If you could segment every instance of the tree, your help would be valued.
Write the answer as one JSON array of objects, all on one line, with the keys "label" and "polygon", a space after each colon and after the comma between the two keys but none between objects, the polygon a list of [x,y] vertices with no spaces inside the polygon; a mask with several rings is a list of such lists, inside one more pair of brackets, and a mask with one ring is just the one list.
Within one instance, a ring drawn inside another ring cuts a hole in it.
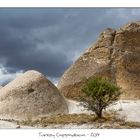
[{"label": "tree", "polygon": [[85,94],[84,98],[83,96],[82,99],[82,103],[88,110],[92,110],[100,119],[102,116],[102,111],[119,99],[121,93],[120,88],[116,85],[112,83],[108,80],[104,78],[100,77],[97,77],[90,79],[86,81],[84,86],[83,86],[82,90]]}]

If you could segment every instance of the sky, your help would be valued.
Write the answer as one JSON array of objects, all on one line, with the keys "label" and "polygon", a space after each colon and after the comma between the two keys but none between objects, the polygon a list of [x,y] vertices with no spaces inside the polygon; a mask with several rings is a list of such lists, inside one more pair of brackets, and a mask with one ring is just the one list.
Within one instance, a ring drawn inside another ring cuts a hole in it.
[{"label": "sky", "polygon": [[0,8],[0,85],[4,85],[13,79],[19,74],[32,69],[36,70],[42,73],[48,77],[53,83],[57,83],[59,79],[66,69],[83,53],[85,49],[89,48],[91,44],[95,42],[99,35],[104,29],[108,28],[112,28],[116,29],[125,24],[132,21],[136,21],[140,20],[140,8]]}]

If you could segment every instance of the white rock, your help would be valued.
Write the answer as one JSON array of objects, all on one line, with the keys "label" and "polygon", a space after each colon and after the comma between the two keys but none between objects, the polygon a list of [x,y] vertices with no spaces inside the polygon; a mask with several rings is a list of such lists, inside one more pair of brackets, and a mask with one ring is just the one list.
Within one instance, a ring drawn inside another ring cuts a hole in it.
[{"label": "white rock", "polygon": [[54,114],[67,113],[67,105],[63,97],[55,86],[44,76],[40,73],[36,71],[28,71],[23,74],[19,76],[14,80],[5,86],[0,90],[0,119],[12,119],[19,120],[32,119],[36,119],[40,117],[49,115]]}]

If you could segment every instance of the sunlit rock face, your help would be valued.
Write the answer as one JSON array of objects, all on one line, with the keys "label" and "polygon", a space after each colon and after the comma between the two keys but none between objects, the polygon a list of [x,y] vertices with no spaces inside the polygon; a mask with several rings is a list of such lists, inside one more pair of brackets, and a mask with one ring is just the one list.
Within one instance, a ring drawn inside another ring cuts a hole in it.
[{"label": "sunlit rock face", "polygon": [[79,99],[79,96],[82,96],[81,88],[84,83],[84,77],[87,78],[91,78],[98,75],[101,76],[106,77],[116,84],[121,87],[124,92],[122,96],[123,99],[140,99],[140,22],[132,22],[116,30],[108,28],[101,33],[95,44],[94,44],[88,49],[83,53],[83,55],[78,58],[75,63],[70,66],[64,73],[60,79],[58,86],[59,89],[66,97],[74,99]]},{"label": "sunlit rock face", "polygon": [[0,90],[0,119],[12,119],[17,120],[36,119],[45,116],[56,114],[66,113],[68,112],[67,105],[64,98],[60,93],[58,90],[47,78],[37,71],[32,70],[24,73],[19,76],[14,80],[5,86]]}]

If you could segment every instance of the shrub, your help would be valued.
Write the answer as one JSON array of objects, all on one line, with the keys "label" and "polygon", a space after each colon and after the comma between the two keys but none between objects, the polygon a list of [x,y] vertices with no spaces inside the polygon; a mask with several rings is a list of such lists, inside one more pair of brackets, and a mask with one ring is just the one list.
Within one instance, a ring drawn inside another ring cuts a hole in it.
[{"label": "shrub", "polygon": [[82,99],[82,103],[88,110],[92,110],[100,119],[102,116],[102,111],[111,104],[118,100],[120,96],[121,92],[119,87],[108,80],[104,78],[100,77],[97,77],[87,80],[85,84],[82,88],[82,90],[85,94],[85,96],[80,99]]}]

